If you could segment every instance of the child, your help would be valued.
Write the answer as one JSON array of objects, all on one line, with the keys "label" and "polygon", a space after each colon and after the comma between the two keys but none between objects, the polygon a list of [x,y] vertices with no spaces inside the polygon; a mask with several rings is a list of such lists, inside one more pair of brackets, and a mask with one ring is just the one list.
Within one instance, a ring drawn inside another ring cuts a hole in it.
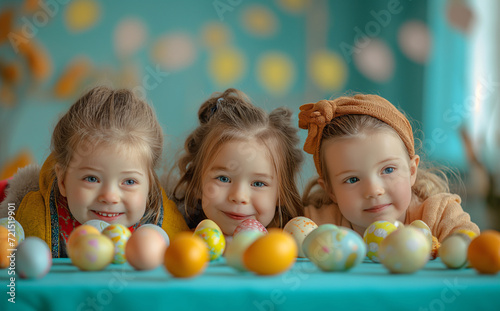
[{"label": "child", "polygon": [[[26,194],[18,207],[15,216],[24,229],[26,236],[36,236],[46,241],[52,251],[52,257],[66,257],[65,247],[68,236],[75,227],[93,219],[103,220],[111,224],[121,223],[133,230],[142,224],[151,223],[162,227],[170,237],[183,230],[188,230],[186,223],[173,202],[168,199],[161,187],[155,170],[161,159],[163,144],[163,133],[153,109],[146,103],[127,90],[113,90],[103,87],[96,87],[80,98],[58,122],[52,135],[51,148],[52,153],[45,162],[36,178],[39,182],[39,188]],[[31,181],[24,171],[17,174],[24,182],[16,181],[16,176],[11,184],[19,188]],[[16,188],[7,190],[17,192]],[[33,171],[33,166],[26,169]]]},{"label": "child", "polygon": [[301,202],[295,181],[302,159],[302,152],[295,146],[299,141],[296,130],[290,125],[291,115],[290,111],[284,108],[276,109],[268,115],[261,109],[252,105],[243,92],[230,88],[221,94],[217,94],[203,103],[198,112],[200,125],[190,134],[185,143],[185,152],[177,163],[180,173],[180,177],[173,191],[174,197],[184,205],[184,211],[190,228],[195,228],[201,220],[208,218],[217,223],[226,236],[231,236],[238,225],[246,219],[256,219],[265,226],[282,227],[290,219],[302,213]]},{"label": "child", "polygon": [[[460,229],[472,230],[479,235],[479,229],[470,219],[469,215],[460,207],[461,197],[449,193],[447,177],[441,177],[430,170],[419,169],[420,157],[415,152],[412,128],[407,118],[385,99],[375,95],[356,95],[352,97],[343,97],[333,100],[322,100],[315,104],[307,104],[300,107],[299,128],[308,129],[308,136],[304,145],[304,151],[314,155],[314,160],[319,177],[316,182],[310,183],[304,193],[305,215],[319,224],[330,223],[352,228],[361,235],[372,222],[382,220],[393,222],[397,220],[407,225],[418,218],[425,222],[440,242],[453,231]],[[311,194],[311,189],[317,182],[323,190]]]}]

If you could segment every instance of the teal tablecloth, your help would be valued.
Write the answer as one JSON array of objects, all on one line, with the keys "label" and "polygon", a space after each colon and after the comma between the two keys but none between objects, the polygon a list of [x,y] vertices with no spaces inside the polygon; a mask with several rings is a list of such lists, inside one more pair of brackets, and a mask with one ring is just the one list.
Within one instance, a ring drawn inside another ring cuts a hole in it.
[{"label": "teal tablecloth", "polygon": [[8,270],[0,270],[0,280],[2,287],[0,310],[151,310],[155,309],[172,310],[267,310],[371,310],[500,310],[500,274],[493,276],[477,274],[474,269],[449,270],[438,260],[429,262],[424,269],[410,275],[391,275],[382,265],[366,261],[348,272],[340,273],[328,273],[320,271],[306,259],[299,259],[291,270],[281,275],[268,277],[258,276],[248,272],[240,273],[227,266],[223,259],[212,263],[202,275],[191,279],[175,279],[162,267],[149,271],[136,271],[127,264],[108,266],[104,271],[92,272],[79,271],[68,259],[55,259],[49,274],[38,280],[25,280],[15,277],[15,304],[8,302]]}]

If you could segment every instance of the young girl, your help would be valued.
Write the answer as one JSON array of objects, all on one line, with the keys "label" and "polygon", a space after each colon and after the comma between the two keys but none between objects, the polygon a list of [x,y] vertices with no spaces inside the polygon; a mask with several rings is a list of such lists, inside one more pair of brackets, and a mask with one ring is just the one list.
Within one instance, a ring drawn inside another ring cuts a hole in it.
[{"label": "young girl", "polygon": [[284,108],[276,109],[268,115],[261,109],[252,105],[243,92],[230,88],[221,94],[217,94],[203,103],[198,114],[200,124],[188,137],[185,143],[184,153],[177,164],[181,176],[173,191],[174,197],[184,205],[184,211],[190,228],[195,228],[202,219],[209,218],[218,224],[226,236],[231,236],[238,224],[247,219],[256,219],[265,226],[282,227],[290,219],[302,213],[301,202],[295,181],[302,161],[302,153],[296,146],[299,141],[296,130],[290,125],[291,115],[290,111]]},{"label": "young girl", "polygon": [[[433,234],[440,241],[452,232],[459,229],[471,230],[478,234],[480,229],[470,220],[469,215],[461,209],[461,197],[449,193],[447,177],[439,171],[419,168],[420,158],[415,152],[412,128],[407,118],[385,99],[375,95],[356,95],[352,97],[343,97],[333,100],[322,100],[315,104],[307,104],[300,107],[299,128],[308,129],[308,136],[304,145],[304,150],[313,155],[319,178],[309,184],[304,193],[305,215],[319,224],[330,223],[352,228],[361,235],[372,222],[379,220],[394,221],[398,220],[407,225],[417,219],[424,221],[430,228]],[[317,183],[323,189],[311,194],[311,189]]]},{"label": "young girl", "polygon": [[[39,188],[25,195],[15,213],[15,218],[22,226],[27,236],[36,236],[46,241],[51,248],[53,257],[66,257],[65,243],[72,230],[79,225],[94,219],[102,220],[112,224],[120,223],[133,230],[142,224],[151,223],[162,227],[170,237],[183,230],[188,230],[186,223],[173,202],[168,199],[161,187],[155,170],[161,159],[163,143],[163,133],[152,108],[128,90],[113,90],[103,87],[96,87],[80,98],[58,122],[52,135],[51,148],[52,153],[45,162],[36,178],[39,182]],[[23,181],[18,181],[14,178],[10,191],[15,192],[33,179],[21,172],[17,174]],[[33,171],[32,166],[26,169]]]}]

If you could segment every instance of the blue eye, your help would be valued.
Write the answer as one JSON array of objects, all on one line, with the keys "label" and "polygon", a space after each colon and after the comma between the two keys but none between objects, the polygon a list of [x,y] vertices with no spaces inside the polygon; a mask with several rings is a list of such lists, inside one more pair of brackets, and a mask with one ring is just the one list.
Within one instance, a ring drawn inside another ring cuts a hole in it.
[{"label": "blue eye", "polygon": [[95,176],[88,176],[84,178],[84,180],[91,183],[95,183],[99,181],[98,180]]},{"label": "blue eye", "polygon": [[215,178],[224,183],[226,183],[230,182],[230,179],[228,177],[224,176],[219,176]]},{"label": "blue eye", "polygon": [[263,182],[257,181],[255,182],[254,183],[253,181],[252,186],[257,187],[263,187],[267,185]]},{"label": "blue eye", "polygon": [[393,173],[395,169],[392,167],[387,167],[389,168],[385,168],[383,171],[384,174],[389,174]]},{"label": "blue eye", "polygon": [[127,185],[132,185],[136,184],[136,181],[132,179],[129,179],[125,181],[124,184]]},{"label": "blue eye", "polygon": [[345,182],[349,184],[353,184],[357,182],[358,180],[359,182],[359,178],[355,177],[350,177],[352,178],[348,178]]}]

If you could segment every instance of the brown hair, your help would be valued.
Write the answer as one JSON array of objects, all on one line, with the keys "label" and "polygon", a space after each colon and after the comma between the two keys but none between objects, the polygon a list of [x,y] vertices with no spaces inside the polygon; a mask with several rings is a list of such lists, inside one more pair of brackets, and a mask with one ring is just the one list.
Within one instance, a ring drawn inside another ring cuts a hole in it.
[{"label": "brown hair", "polygon": [[298,129],[291,126],[291,111],[285,108],[278,108],[268,114],[263,110],[251,104],[247,96],[242,91],[230,88],[222,93],[216,93],[201,105],[198,114],[200,124],[188,137],[185,142],[184,151],[177,164],[180,174],[180,178],[173,191],[174,198],[184,203],[185,213],[189,217],[194,213],[199,213],[202,190],[201,185],[202,175],[208,163],[224,143],[234,140],[258,139],[267,147],[277,173],[279,185],[279,203],[278,210],[269,226],[282,226],[292,218],[302,214],[302,207],[299,193],[296,184],[296,177],[303,159],[302,151],[297,147],[299,140],[297,133]]},{"label": "brown hair", "polygon": [[[400,137],[391,126],[371,116],[365,115],[353,115],[345,115],[332,119],[330,123],[324,127],[321,139],[321,145],[319,154],[321,161],[321,171],[325,183],[325,187],[331,187],[331,182],[328,175],[326,165],[324,159],[324,150],[323,146],[325,141],[345,137],[354,137],[363,134],[384,131],[391,131],[398,137]],[[427,168],[420,162],[415,183],[412,187],[413,198],[422,201],[435,194],[445,192],[449,192],[448,180],[444,170],[436,167],[431,168]],[[323,189],[317,189],[313,191],[313,189],[318,183],[316,178],[308,183],[303,194],[303,202],[304,206],[312,205],[319,208],[324,204],[328,204],[332,203],[331,199]]]},{"label": "brown hair", "polygon": [[51,149],[57,163],[60,167],[63,177],[71,161],[91,154],[93,148],[98,145],[112,146],[119,145],[139,151],[144,157],[148,168],[150,186],[145,214],[141,221],[152,221],[157,223],[161,207],[161,187],[155,169],[160,163],[163,146],[163,132],[152,107],[134,95],[131,91],[124,89],[113,90],[102,86],[93,88],[74,103],[58,122],[54,130],[51,141]]}]

